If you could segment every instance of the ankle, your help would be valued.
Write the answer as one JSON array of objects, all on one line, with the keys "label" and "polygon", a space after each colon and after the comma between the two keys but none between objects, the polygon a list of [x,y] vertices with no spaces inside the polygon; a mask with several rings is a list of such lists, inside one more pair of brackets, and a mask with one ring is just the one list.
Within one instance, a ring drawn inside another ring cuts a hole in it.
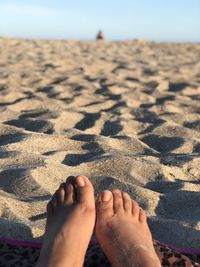
[{"label": "ankle", "polygon": [[142,262],[138,263],[138,267],[161,267],[161,263],[160,263],[159,259],[156,254],[155,255],[151,255],[144,257],[144,255],[140,257],[141,261]]},{"label": "ankle", "polygon": [[129,261],[133,263],[134,262],[138,264],[135,266],[142,267],[161,267],[161,265],[158,257],[155,251],[151,248],[144,245],[138,245],[136,246],[130,247],[130,248],[127,254]]}]

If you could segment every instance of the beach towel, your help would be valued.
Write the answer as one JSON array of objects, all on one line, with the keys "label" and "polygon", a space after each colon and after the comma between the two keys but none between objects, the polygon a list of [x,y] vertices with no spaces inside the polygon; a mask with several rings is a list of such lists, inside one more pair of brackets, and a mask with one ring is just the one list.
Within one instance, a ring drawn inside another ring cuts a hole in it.
[{"label": "beach towel", "polygon": [[[0,267],[31,267],[35,266],[38,259],[42,243],[33,242],[25,241],[13,240],[5,238],[0,238]],[[163,244],[158,241],[154,241],[154,247],[163,267],[200,267],[200,249],[195,249],[173,248],[167,245]],[[85,259],[84,267],[111,267],[110,263],[101,249],[97,241],[95,239],[90,242]]]}]

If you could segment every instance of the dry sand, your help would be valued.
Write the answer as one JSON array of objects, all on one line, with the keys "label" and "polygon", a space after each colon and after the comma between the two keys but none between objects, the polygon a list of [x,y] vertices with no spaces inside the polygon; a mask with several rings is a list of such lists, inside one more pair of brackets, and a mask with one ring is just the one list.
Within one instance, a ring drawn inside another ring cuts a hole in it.
[{"label": "dry sand", "polygon": [[200,248],[200,73],[200,44],[186,44],[154,43],[141,40],[122,42],[50,41],[20,40],[1,38],[0,43],[0,166],[0,235],[15,238],[29,240],[39,237],[43,234],[46,214],[45,207],[52,194],[61,182],[71,175],[85,174],[90,178],[97,192],[118,187],[128,192],[147,212],[154,238],[175,246]]}]

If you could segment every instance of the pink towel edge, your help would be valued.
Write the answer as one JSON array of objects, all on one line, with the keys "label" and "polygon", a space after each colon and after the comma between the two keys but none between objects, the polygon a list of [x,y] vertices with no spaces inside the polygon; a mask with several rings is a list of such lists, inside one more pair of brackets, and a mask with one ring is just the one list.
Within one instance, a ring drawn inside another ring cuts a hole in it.
[{"label": "pink towel edge", "polygon": [[[1,237],[0,236],[0,241],[2,241],[12,245],[21,246],[32,247],[37,248],[41,248],[42,246],[42,242],[30,241],[17,240]],[[178,253],[189,254],[200,254],[200,249],[193,249],[181,248],[177,248],[170,246],[166,244],[164,244],[158,241],[155,242],[157,242],[163,246],[167,246],[172,249]],[[96,240],[92,240],[90,243],[90,245],[96,245],[97,243],[97,241]]]},{"label": "pink towel edge", "polygon": [[31,241],[16,240],[2,237],[0,237],[0,241],[2,241],[12,245],[21,246],[32,247],[41,248],[42,244],[41,242]]},{"label": "pink towel edge", "polygon": [[[0,241],[2,241],[12,245],[21,246],[32,247],[37,248],[41,248],[42,246],[42,242],[32,241],[17,240],[1,237],[0,236]],[[97,242],[93,240],[90,243],[90,245],[95,245]]]},{"label": "pink towel edge", "polygon": [[200,254],[200,249],[194,249],[180,248],[174,247],[170,245],[165,244],[159,241],[155,240],[156,242],[162,246],[166,246],[170,248],[176,252],[178,253],[185,254],[196,254],[194,255]]}]

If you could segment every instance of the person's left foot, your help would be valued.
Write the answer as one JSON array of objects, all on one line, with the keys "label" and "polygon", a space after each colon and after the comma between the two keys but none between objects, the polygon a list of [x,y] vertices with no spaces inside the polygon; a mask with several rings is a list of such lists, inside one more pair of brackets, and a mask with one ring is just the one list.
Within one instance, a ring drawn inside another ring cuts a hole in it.
[{"label": "person's left foot", "polygon": [[147,223],[145,212],[139,208],[138,202],[133,201],[128,194],[117,189],[112,192],[106,190],[99,195],[96,205],[97,220],[96,221],[96,233],[97,239],[113,267],[161,267],[161,265],[154,249],[151,233]]},{"label": "person's left foot", "polygon": [[43,245],[39,259],[36,267],[82,267],[84,262],[85,254],[91,238],[95,222],[95,204],[93,187],[89,180],[84,176],[78,176],[74,181],[61,184],[59,188],[55,193],[47,206],[47,215],[46,232],[45,232]]}]

